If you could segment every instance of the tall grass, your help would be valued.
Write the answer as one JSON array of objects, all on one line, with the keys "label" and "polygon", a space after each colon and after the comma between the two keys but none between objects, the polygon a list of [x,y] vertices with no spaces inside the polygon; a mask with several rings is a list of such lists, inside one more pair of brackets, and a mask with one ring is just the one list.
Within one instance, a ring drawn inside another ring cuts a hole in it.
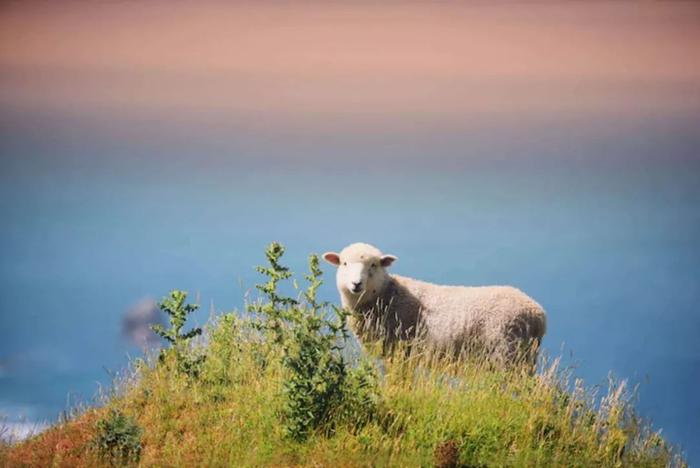
[{"label": "tall grass", "polygon": [[399,347],[386,359],[361,358],[352,365],[342,349],[347,333],[344,312],[316,302],[315,293],[321,278],[316,258],[310,259],[309,287],[294,299],[279,295],[277,285],[293,277],[280,263],[283,249],[272,246],[267,252],[270,265],[260,269],[268,281],[261,285],[262,298],[250,307],[251,317],[227,312],[206,324],[203,341],[189,344],[189,352],[201,357],[197,374],[182,373],[178,353],[162,353],[163,358],[134,362],[133,374],[102,408],[89,410],[79,417],[5,451],[0,460],[11,466],[94,466],[111,462],[100,456],[94,443],[110,415],[120,414],[139,425],[128,434],[139,434],[138,459],[128,458],[121,462],[151,466],[506,466],[684,466],[685,462],[665,441],[635,414],[625,383],[612,381],[605,395],[598,396],[560,367],[558,360],[543,364],[540,372],[533,374],[528,366],[503,368],[476,357],[450,361],[418,350]]}]

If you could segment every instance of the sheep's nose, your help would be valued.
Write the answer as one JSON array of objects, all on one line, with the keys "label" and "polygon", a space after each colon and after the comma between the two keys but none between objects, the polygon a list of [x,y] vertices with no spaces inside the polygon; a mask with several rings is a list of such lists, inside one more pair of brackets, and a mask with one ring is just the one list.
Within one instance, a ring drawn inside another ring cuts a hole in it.
[{"label": "sheep's nose", "polygon": [[362,282],[352,282],[353,288],[351,288],[355,291],[358,291],[361,287]]}]

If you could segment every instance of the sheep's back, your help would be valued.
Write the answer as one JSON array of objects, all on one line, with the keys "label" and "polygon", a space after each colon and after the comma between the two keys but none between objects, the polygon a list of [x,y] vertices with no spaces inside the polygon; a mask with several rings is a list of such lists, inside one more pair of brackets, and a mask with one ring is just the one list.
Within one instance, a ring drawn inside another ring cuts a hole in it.
[{"label": "sheep's back", "polygon": [[484,286],[478,287],[437,285],[395,275],[395,280],[413,294],[421,304],[421,314],[428,338],[437,344],[452,345],[470,337],[481,337],[489,341],[501,339],[505,333],[517,333],[523,339],[541,338],[545,332],[546,324],[544,311],[538,303],[518,289],[510,286]]}]

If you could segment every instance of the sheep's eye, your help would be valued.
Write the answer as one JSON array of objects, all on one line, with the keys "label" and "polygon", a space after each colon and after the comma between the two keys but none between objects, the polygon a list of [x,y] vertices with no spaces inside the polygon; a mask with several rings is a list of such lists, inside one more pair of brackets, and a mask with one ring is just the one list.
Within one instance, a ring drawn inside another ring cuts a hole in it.
[{"label": "sheep's eye", "polygon": [[343,262],[343,266],[347,266],[347,263],[345,262]]}]

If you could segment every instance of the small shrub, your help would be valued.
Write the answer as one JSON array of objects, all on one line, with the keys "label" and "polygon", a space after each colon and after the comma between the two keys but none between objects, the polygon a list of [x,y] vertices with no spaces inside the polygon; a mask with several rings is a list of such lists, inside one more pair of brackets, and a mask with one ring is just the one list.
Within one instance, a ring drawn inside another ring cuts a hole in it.
[{"label": "small shrub", "polygon": [[304,276],[309,285],[302,295],[303,301],[281,295],[277,290],[280,281],[290,279],[292,275],[288,268],[281,265],[280,260],[285,251],[283,246],[273,242],[265,252],[270,266],[256,269],[268,278],[267,282],[256,286],[264,295],[264,300],[249,306],[247,310],[262,317],[256,326],[271,337],[271,341],[282,346],[282,362],[287,372],[283,385],[285,400],[282,417],[287,435],[296,441],[303,441],[316,429],[322,428],[331,433],[338,422],[360,425],[369,418],[375,407],[378,394],[374,369],[367,365],[352,369],[344,360],[341,351],[343,342],[349,337],[346,312],[317,299],[317,290],[322,283],[318,255],[309,256],[309,273]]},{"label": "small shrub", "polygon": [[96,424],[96,435],[93,441],[93,445],[102,460],[113,465],[119,466],[131,463],[136,463],[140,460],[142,430],[131,417],[126,416],[121,412],[117,410],[111,410],[108,416],[100,420]]},{"label": "small shrub", "polygon": [[193,356],[193,352],[189,347],[189,343],[192,338],[201,335],[202,329],[198,327],[184,333],[182,331],[188,315],[196,311],[200,307],[196,304],[186,304],[187,292],[174,290],[158,304],[160,309],[169,316],[170,328],[166,329],[160,324],[152,325],[153,331],[169,343],[170,348],[162,350],[160,356],[160,361],[164,362],[168,353],[174,353],[178,370],[193,378],[198,376],[206,356],[202,354]]},{"label": "small shrub", "polygon": [[362,361],[358,366],[349,370],[343,389],[343,399],[338,412],[337,419],[348,425],[352,429],[359,429],[376,418],[378,414],[378,408],[380,401],[379,381],[375,367],[370,363],[366,361]]}]

